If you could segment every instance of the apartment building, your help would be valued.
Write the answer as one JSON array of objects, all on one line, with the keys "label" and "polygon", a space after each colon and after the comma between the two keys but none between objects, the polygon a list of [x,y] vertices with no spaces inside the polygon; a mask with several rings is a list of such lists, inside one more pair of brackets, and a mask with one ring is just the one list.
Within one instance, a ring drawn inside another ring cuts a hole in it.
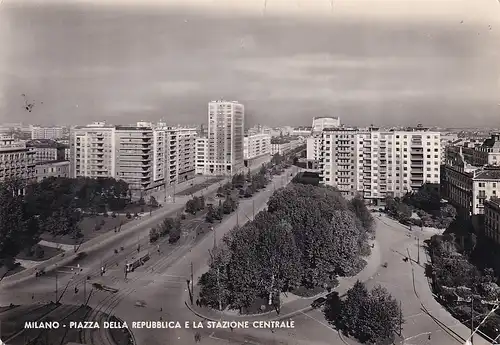
[{"label": "apartment building", "polygon": [[290,138],[282,137],[276,137],[271,139],[271,155],[279,154],[282,155],[306,143],[306,139],[299,137]]},{"label": "apartment building", "polygon": [[262,133],[256,133],[258,134],[245,135],[244,140],[244,159],[249,160],[260,157],[265,155],[269,155],[271,152],[271,135]]},{"label": "apartment building", "polygon": [[153,128],[144,126],[115,126],[115,174],[116,178],[127,182],[131,190],[147,191],[163,184],[163,183],[156,184],[153,177],[154,159]]},{"label": "apartment building", "polygon": [[[473,155],[464,155],[464,151],[465,147],[447,147],[444,183],[445,196],[451,204],[456,207],[459,217],[465,221],[471,221],[472,225],[477,232],[482,228],[485,211],[485,202],[500,195],[500,166],[486,165],[476,166]],[[469,153],[471,150],[465,150]]]},{"label": "apartment building", "polygon": [[41,181],[47,178],[52,177],[70,177],[70,161],[54,161],[50,162],[43,162],[35,165],[36,175],[36,180]]},{"label": "apartment building", "polygon": [[[298,136],[307,137],[311,135],[312,129],[311,127],[294,127],[290,131],[289,130],[287,134],[293,136]],[[283,134],[285,134],[284,132]]]},{"label": "apartment building", "polygon": [[[70,177],[76,177],[80,176],[93,178],[104,177],[117,177],[116,162],[116,158],[117,151],[116,146],[117,142],[116,137],[116,127],[113,125],[109,125],[103,122],[95,122],[86,126],[77,126],[73,128],[70,133]],[[136,159],[140,162],[140,156]]]},{"label": "apartment building", "polygon": [[195,175],[196,133],[196,128],[169,127],[164,124],[153,125],[147,122],[139,122],[134,126],[117,126],[98,122],[89,125],[76,127],[72,129],[70,140],[70,154],[71,158],[70,173],[72,177],[81,176],[94,177],[112,177],[126,181],[132,190],[145,191],[165,188],[166,185],[176,183],[187,180]]},{"label": "apartment building", "polygon": [[312,133],[321,132],[325,129],[330,128],[335,128],[340,127],[340,119],[337,117],[315,117],[314,119],[313,117],[312,128]]},{"label": "apartment building", "polygon": [[52,127],[34,126],[30,126],[31,134],[31,139],[55,139],[62,138],[64,135],[64,128],[62,127],[50,126]]},{"label": "apartment building", "polygon": [[196,140],[196,151],[195,155],[196,163],[196,174],[205,174],[206,172],[205,170],[207,165],[206,164],[206,159],[208,156],[208,138],[204,137],[198,137]]},{"label": "apartment building", "polygon": [[34,153],[30,151],[25,142],[15,140],[9,137],[0,137],[0,181],[3,181],[13,179],[18,179],[28,183],[36,181],[36,177]]},{"label": "apartment building", "polygon": [[215,175],[233,175],[241,171],[244,167],[243,147],[244,143],[244,106],[236,101],[230,101],[221,100],[208,102],[208,154],[206,160],[206,174]]},{"label": "apartment building", "polygon": [[500,198],[492,198],[484,202],[485,217],[484,224],[484,234],[488,237],[492,239],[496,244],[500,244]]},{"label": "apartment building", "polygon": [[319,157],[319,170],[324,184],[335,186],[347,197],[352,197],[359,193],[366,199],[376,204],[389,196],[402,196],[408,192],[419,189],[424,183],[440,183],[440,133],[429,131],[421,127],[402,130],[380,130],[374,127],[364,130],[342,127],[340,128],[327,128],[322,133],[321,140],[308,141],[316,147],[309,147],[309,155],[313,157]]},{"label": "apartment building", "polygon": [[168,155],[167,159],[168,165],[168,172],[169,183],[178,183],[183,182],[194,177],[196,173],[196,147],[197,129],[193,127],[172,127],[167,132],[167,149]]},{"label": "apartment building", "polygon": [[66,160],[66,146],[55,141],[50,139],[37,139],[35,140],[30,140],[26,142],[26,146],[28,147],[30,151],[34,152],[35,162],[36,164],[44,162],[60,160]]}]

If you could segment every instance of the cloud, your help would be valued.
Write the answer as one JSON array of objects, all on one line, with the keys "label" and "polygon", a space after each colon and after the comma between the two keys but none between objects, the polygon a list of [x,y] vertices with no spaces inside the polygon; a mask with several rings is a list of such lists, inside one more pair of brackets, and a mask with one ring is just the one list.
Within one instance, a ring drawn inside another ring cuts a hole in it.
[{"label": "cloud", "polygon": [[182,81],[163,81],[153,84],[153,89],[157,90],[160,94],[165,95],[171,96],[180,95],[196,91],[200,89],[200,85],[198,82]]}]

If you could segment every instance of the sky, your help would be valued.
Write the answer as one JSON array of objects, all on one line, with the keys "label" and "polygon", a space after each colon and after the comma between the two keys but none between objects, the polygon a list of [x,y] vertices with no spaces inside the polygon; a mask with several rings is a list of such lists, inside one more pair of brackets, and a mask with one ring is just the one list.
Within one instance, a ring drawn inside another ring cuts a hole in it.
[{"label": "sky", "polygon": [[[171,124],[207,123],[207,102],[216,99],[238,100],[246,106],[246,125],[310,125],[313,116],[338,116],[344,124],[358,126],[374,124],[385,126],[423,124],[429,126],[458,127],[500,127],[500,2],[496,0],[332,0],[165,0],[161,1],[135,0],[3,0],[0,9],[0,122],[20,122],[42,124],[82,124],[98,121],[117,123],[164,120]],[[24,110],[25,101],[35,104],[31,112]]]}]

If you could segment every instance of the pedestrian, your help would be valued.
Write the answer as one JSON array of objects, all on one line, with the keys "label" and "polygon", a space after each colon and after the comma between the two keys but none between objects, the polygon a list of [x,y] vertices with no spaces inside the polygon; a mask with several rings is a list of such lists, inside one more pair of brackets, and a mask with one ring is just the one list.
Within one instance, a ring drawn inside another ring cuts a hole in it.
[{"label": "pedestrian", "polygon": [[431,333],[429,333],[428,336],[428,340],[431,340]]},{"label": "pedestrian", "polygon": [[233,327],[231,325],[230,328],[231,332],[233,332]]}]

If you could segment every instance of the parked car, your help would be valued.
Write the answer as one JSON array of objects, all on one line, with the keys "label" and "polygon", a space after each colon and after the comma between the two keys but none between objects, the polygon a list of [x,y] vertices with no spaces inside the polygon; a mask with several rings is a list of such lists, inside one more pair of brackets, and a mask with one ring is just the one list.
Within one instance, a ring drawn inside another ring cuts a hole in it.
[{"label": "parked car", "polygon": [[313,301],[312,305],[311,303],[312,308],[314,308],[316,309],[320,307],[326,302],[326,298],[322,297],[319,298]]}]

